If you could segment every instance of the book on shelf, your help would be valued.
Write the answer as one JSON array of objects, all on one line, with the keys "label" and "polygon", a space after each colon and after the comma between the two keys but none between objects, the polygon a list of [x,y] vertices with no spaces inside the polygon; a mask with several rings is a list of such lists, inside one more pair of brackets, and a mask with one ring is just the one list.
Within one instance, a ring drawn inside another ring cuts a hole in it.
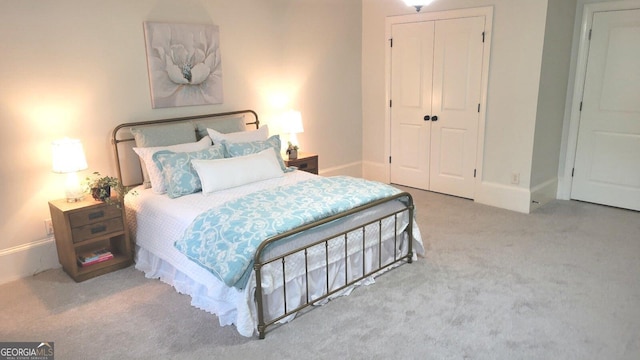
[{"label": "book on shelf", "polygon": [[97,250],[91,252],[85,253],[78,255],[78,262],[80,266],[88,266],[97,263],[105,261],[113,258],[114,256],[108,248],[105,248]]},{"label": "book on shelf", "polygon": [[107,248],[102,248],[96,250],[84,253],[82,253],[78,255],[78,259],[83,262],[91,261],[96,259],[104,255],[109,254],[111,253],[109,249]]},{"label": "book on shelf", "polygon": [[79,265],[82,267],[90,266],[91,265],[109,260],[113,258],[114,257],[112,253],[111,253],[104,255],[99,257],[99,258],[84,262],[78,261]]}]

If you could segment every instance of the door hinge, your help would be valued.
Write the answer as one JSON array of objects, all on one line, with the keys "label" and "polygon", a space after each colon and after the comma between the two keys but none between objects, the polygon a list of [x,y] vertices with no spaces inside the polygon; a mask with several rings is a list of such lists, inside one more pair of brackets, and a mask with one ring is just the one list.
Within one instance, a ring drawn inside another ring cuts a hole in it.
[{"label": "door hinge", "polygon": [[583,106],[583,102],[582,101],[580,102],[579,111],[582,111]]},{"label": "door hinge", "polygon": [[483,30],[482,35],[482,41],[484,44],[485,40],[485,33]]},{"label": "door hinge", "polygon": [[389,103],[389,107],[392,107],[392,100],[390,99]]},{"label": "door hinge", "polygon": [[589,32],[588,36],[588,40],[591,40],[592,36],[592,29],[590,29]]},{"label": "door hinge", "polygon": [[390,165],[392,161],[392,157],[390,156],[389,156],[389,163]]},{"label": "door hinge", "polygon": [[393,47],[393,38],[391,38],[389,39],[390,45],[390,47]]},{"label": "door hinge", "polygon": [[575,168],[572,168],[571,178],[572,177],[574,177]]},{"label": "door hinge", "polygon": [[480,111],[480,104],[478,104],[478,114]]},{"label": "door hinge", "polygon": [[477,170],[478,169],[474,169],[474,173],[473,177],[476,178]]}]

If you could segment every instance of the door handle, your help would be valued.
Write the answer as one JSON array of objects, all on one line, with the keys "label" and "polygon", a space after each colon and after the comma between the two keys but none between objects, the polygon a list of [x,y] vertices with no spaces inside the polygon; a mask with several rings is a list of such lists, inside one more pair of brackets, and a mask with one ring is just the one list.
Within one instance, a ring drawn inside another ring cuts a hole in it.
[{"label": "door handle", "polygon": [[430,120],[430,116],[429,115],[425,115],[424,117],[424,121],[429,121]]},{"label": "door handle", "polygon": [[438,121],[438,116],[435,115],[431,117],[431,120],[434,121]]}]

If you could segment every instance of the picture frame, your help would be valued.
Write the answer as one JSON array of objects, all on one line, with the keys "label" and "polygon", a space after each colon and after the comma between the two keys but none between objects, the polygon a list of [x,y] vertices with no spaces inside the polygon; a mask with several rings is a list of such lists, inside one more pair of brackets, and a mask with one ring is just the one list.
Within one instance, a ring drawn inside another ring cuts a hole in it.
[{"label": "picture frame", "polygon": [[222,65],[219,38],[219,27],[215,25],[144,22],[144,29],[152,108],[160,108],[214,104],[223,104]]}]

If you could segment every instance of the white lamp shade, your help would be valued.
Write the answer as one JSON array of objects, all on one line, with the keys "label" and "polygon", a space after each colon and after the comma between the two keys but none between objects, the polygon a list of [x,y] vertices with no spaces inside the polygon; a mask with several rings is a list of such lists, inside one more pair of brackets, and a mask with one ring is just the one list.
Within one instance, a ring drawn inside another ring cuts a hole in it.
[{"label": "white lamp shade", "polygon": [[286,133],[295,134],[304,132],[301,114],[299,111],[291,110],[284,114],[284,130]]},{"label": "white lamp shade", "polygon": [[53,172],[60,173],[71,173],[82,170],[87,169],[88,167],[83,149],[82,143],[77,139],[64,138],[64,139],[57,140],[52,143],[52,164]]}]

